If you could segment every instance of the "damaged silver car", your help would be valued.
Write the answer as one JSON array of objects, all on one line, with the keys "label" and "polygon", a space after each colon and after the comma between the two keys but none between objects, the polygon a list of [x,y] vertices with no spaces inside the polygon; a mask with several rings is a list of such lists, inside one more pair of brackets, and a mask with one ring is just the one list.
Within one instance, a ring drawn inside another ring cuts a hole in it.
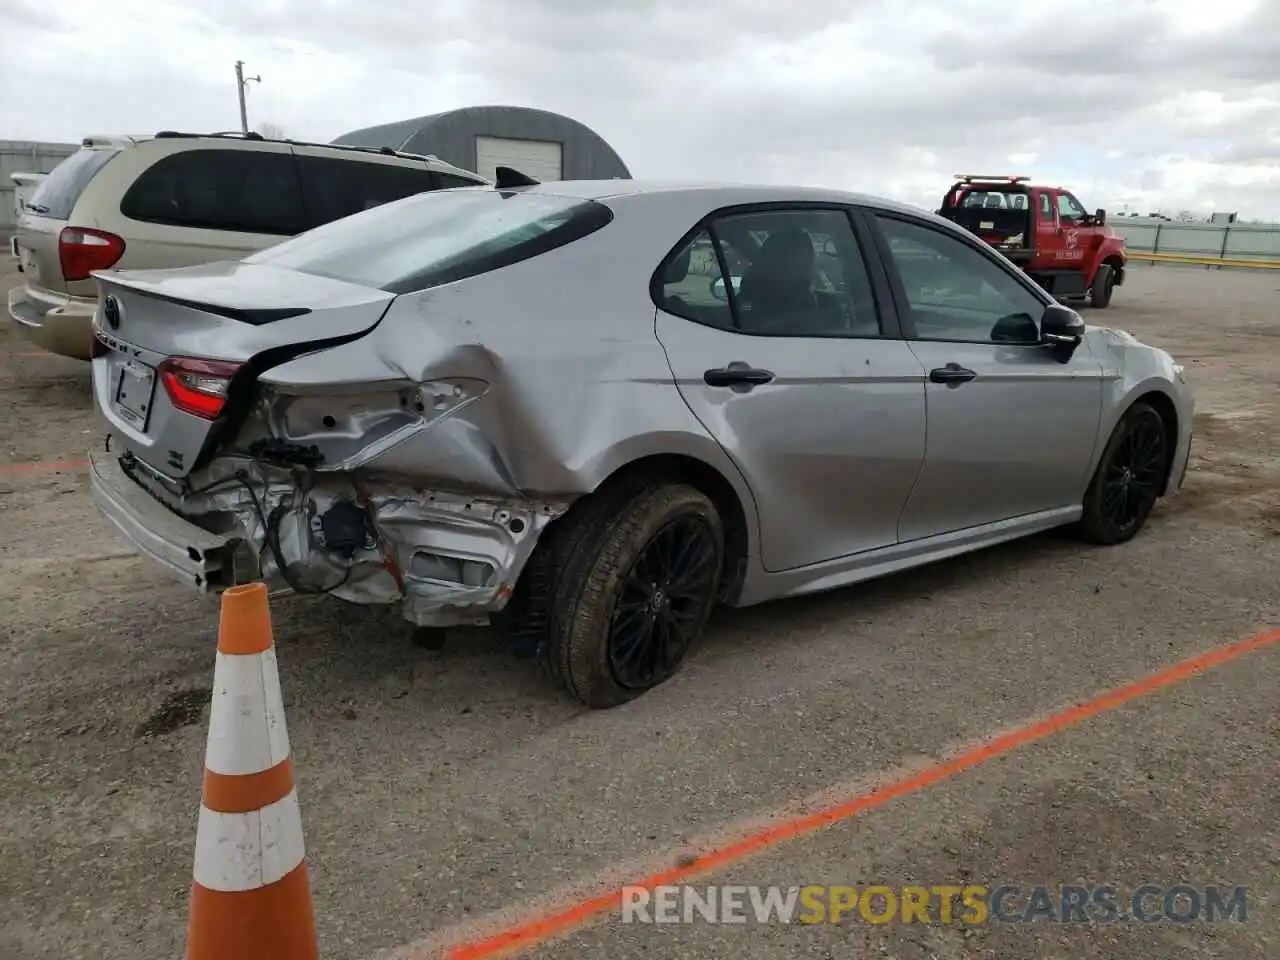
[{"label": "damaged silver car", "polygon": [[1069,523],[1095,543],[1123,543],[1140,529],[1157,498],[1180,487],[1189,457],[1193,405],[1180,365],[1125,333],[1086,326],[997,253],[951,223],[913,208],[850,193],[769,187],[668,185],[621,181],[503,184],[411,196],[311,231],[242,260],[174,270],[100,273],[93,370],[96,406],[111,428],[106,450],[92,453],[92,491],[103,514],[138,549],[198,590],[215,591],[250,580],[362,604],[395,604],[419,628],[497,623],[584,704],[607,708],[665,681],[679,668],[717,601],[738,606],[841,586]]}]

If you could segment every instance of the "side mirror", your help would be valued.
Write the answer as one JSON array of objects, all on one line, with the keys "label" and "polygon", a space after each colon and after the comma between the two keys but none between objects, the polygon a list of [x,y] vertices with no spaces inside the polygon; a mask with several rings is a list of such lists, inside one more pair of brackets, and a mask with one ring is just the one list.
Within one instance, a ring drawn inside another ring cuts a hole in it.
[{"label": "side mirror", "polygon": [[[725,279],[721,276],[713,280],[710,286],[710,292],[712,297],[718,301],[725,302],[728,298],[726,290]],[[739,290],[741,282],[741,277],[737,276],[731,276],[732,288],[735,295]]]},{"label": "side mirror", "polygon": [[1040,338],[1042,343],[1055,351],[1055,355],[1063,362],[1067,361],[1081,342],[1086,331],[1086,326],[1079,314],[1067,307],[1055,303],[1046,307],[1040,321]]},{"label": "side mirror", "polygon": [[1095,211],[1094,218],[1096,224],[1100,226],[1105,225],[1106,221],[1106,213],[1105,209],[1099,208]]}]

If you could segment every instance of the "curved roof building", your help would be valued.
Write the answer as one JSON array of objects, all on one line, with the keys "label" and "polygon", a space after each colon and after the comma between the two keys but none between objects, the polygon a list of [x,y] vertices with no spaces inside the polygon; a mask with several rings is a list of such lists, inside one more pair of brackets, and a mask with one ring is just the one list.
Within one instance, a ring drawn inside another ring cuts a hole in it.
[{"label": "curved roof building", "polygon": [[386,147],[411,153],[432,154],[456,166],[475,171],[493,181],[496,166],[510,166],[538,180],[596,180],[632,177],[627,167],[614,149],[590,128],[566,116],[530,108],[503,106],[481,106],[463,108],[349,132],[335,139],[332,143],[371,147]]}]

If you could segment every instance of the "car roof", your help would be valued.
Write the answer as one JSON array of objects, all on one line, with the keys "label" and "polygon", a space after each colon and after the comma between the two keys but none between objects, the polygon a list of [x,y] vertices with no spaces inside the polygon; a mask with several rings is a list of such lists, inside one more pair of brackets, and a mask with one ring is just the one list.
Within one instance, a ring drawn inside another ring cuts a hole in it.
[{"label": "car roof", "polygon": [[307,141],[289,138],[274,138],[255,133],[245,135],[239,132],[183,132],[166,130],[144,135],[96,134],[82,137],[81,147],[87,149],[122,149],[127,147],[160,140],[215,140],[224,145],[235,144],[240,148],[252,149],[254,145],[261,143],[280,143],[332,151],[339,157],[380,156],[395,159],[426,162],[439,172],[454,172],[484,180],[483,176],[450,163],[433,154],[420,154],[381,148]]},{"label": "car roof", "polygon": [[740,204],[778,202],[821,202],[869,206],[916,215],[931,213],[922,208],[874,195],[806,186],[756,184],[713,181],[637,180],[612,180],[572,180],[544,182],[533,186],[512,188],[526,192],[600,201],[645,195],[684,193],[695,195],[699,201],[710,201],[714,207],[718,195],[727,203]]}]

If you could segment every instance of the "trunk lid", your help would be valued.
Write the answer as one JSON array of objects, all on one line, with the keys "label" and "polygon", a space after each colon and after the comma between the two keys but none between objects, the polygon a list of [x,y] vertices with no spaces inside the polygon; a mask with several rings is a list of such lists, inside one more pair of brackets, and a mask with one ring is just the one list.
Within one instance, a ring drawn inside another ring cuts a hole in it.
[{"label": "trunk lid", "polygon": [[[70,282],[65,276],[62,243],[64,229],[73,224],[72,215],[79,198],[91,181],[121,150],[115,146],[86,146],[61,162],[41,181],[18,220],[15,233],[15,244],[24,281],[31,287],[61,295],[92,297],[95,292],[93,281],[84,270],[73,269]],[[92,265],[103,266],[116,261],[123,250],[123,242],[117,245],[106,235],[91,231],[68,233],[65,239],[72,242],[72,266],[77,258]]]},{"label": "trunk lid", "polygon": [[168,479],[186,478],[223,434],[234,430],[251,400],[260,372],[307,352],[359,339],[376,326],[396,295],[380,290],[276,267],[238,262],[213,263],[173,270],[106,272],[93,274],[101,286],[94,322],[95,350],[93,380],[96,406],[131,454]]}]

